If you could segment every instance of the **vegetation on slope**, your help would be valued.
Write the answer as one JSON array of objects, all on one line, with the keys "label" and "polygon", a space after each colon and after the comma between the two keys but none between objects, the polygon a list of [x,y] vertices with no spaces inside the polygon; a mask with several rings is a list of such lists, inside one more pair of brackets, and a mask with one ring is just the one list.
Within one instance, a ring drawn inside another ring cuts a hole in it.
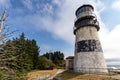
[{"label": "vegetation on slope", "polygon": [[84,74],[76,73],[72,71],[66,71],[62,73],[57,75],[56,77],[61,78],[63,80],[118,80],[120,79],[115,79],[110,77],[110,76],[101,75],[93,74]]},{"label": "vegetation on slope", "polygon": [[[9,79],[14,80],[18,80],[17,78],[19,77],[20,79],[20,76],[23,77],[23,72],[24,73],[26,73],[32,70],[37,70],[35,69],[42,70],[49,69],[51,65],[52,66],[56,66],[59,62],[59,65],[61,61],[64,60],[64,55],[62,52],[62,59],[60,58],[55,57],[57,56],[51,56],[54,57],[58,58],[54,60],[56,60],[56,62],[54,62],[51,58],[51,60],[49,59],[45,56],[41,56],[39,55],[40,49],[40,48],[37,44],[37,43],[34,39],[32,40],[26,39],[24,33],[23,33],[17,38],[12,39],[14,40],[9,40],[5,43],[3,47],[1,47],[0,54],[0,71],[1,69],[0,76],[0,80],[5,80]],[[61,56],[61,52],[59,51],[55,51],[57,52],[53,54],[56,55]],[[23,80],[22,78],[21,80]],[[27,74],[24,74],[25,75]]]},{"label": "vegetation on slope", "polygon": [[65,63],[64,60],[64,54],[59,51],[54,51],[56,52],[47,52],[44,54],[42,55],[45,57],[50,60],[51,60],[52,63],[49,65],[60,67],[66,66],[63,64]]}]

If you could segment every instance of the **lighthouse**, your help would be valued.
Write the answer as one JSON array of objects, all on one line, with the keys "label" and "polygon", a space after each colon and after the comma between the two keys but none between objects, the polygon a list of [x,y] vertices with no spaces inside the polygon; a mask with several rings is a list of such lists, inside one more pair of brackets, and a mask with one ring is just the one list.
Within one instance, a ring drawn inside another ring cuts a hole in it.
[{"label": "lighthouse", "polygon": [[96,16],[94,12],[94,8],[93,6],[89,4],[84,4],[86,5],[83,5],[77,9],[75,15],[76,15],[76,19],[74,23],[74,32],[73,30],[75,37],[75,45],[74,62],[74,70],[75,72],[86,73],[106,73],[108,72],[107,69],[105,61],[103,54],[103,52],[99,38],[98,33],[98,32],[100,29],[99,23]]}]

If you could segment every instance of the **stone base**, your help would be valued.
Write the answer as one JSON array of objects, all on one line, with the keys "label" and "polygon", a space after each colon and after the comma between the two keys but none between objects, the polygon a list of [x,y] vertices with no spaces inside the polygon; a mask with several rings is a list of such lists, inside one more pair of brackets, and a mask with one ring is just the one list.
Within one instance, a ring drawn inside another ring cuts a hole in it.
[{"label": "stone base", "polygon": [[76,53],[75,56],[74,66],[74,70],[75,72],[86,73],[91,73],[93,74],[96,73],[94,74],[99,73],[108,73],[107,67],[105,63],[104,56],[103,58],[103,53],[101,52],[79,52],[81,53]]},{"label": "stone base", "polygon": [[78,68],[73,71],[85,74],[107,74],[108,73],[107,69],[100,69],[88,68]]}]

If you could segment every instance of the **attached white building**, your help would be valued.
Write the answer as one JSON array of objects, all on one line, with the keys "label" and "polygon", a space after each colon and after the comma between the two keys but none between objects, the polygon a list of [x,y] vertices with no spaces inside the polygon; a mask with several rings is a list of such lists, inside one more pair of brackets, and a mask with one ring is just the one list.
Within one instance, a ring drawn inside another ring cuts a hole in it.
[{"label": "attached white building", "polygon": [[74,56],[68,56],[66,59],[66,70],[73,70],[74,68]]}]

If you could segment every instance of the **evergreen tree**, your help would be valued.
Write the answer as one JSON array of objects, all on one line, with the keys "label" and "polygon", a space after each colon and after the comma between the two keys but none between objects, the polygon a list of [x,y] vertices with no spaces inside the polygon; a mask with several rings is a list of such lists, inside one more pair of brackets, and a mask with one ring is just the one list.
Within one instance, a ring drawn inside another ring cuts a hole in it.
[{"label": "evergreen tree", "polygon": [[37,64],[37,68],[41,70],[43,70],[49,68],[49,60],[45,57],[43,56],[39,56],[38,60],[39,62]]},{"label": "evergreen tree", "polygon": [[36,69],[38,59],[39,53],[39,47],[38,47],[36,42],[35,40],[31,40],[25,39],[25,37],[24,33],[22,33],[19,38],[15,38],[12,40],[7,41],[4,47],[4,48],[6,55],[6,60],[8,56],[9,58],[7,59],[12,59],[10,62],[12,63],[8,63],[11,65],[6,64],[4,65],[8,65],[6,66],[13,68],[11,69],[16,69],[20,71],[27,70]]},{"label": "evergreen tree", "polygon": [[48,60],[50,58],[53,63],[57,66],[61,66],[60,65],[64,59],[64,54],[59,51],[54,51],[56,52],[48,52],[45,54],[42,55],[45,56]]}]

